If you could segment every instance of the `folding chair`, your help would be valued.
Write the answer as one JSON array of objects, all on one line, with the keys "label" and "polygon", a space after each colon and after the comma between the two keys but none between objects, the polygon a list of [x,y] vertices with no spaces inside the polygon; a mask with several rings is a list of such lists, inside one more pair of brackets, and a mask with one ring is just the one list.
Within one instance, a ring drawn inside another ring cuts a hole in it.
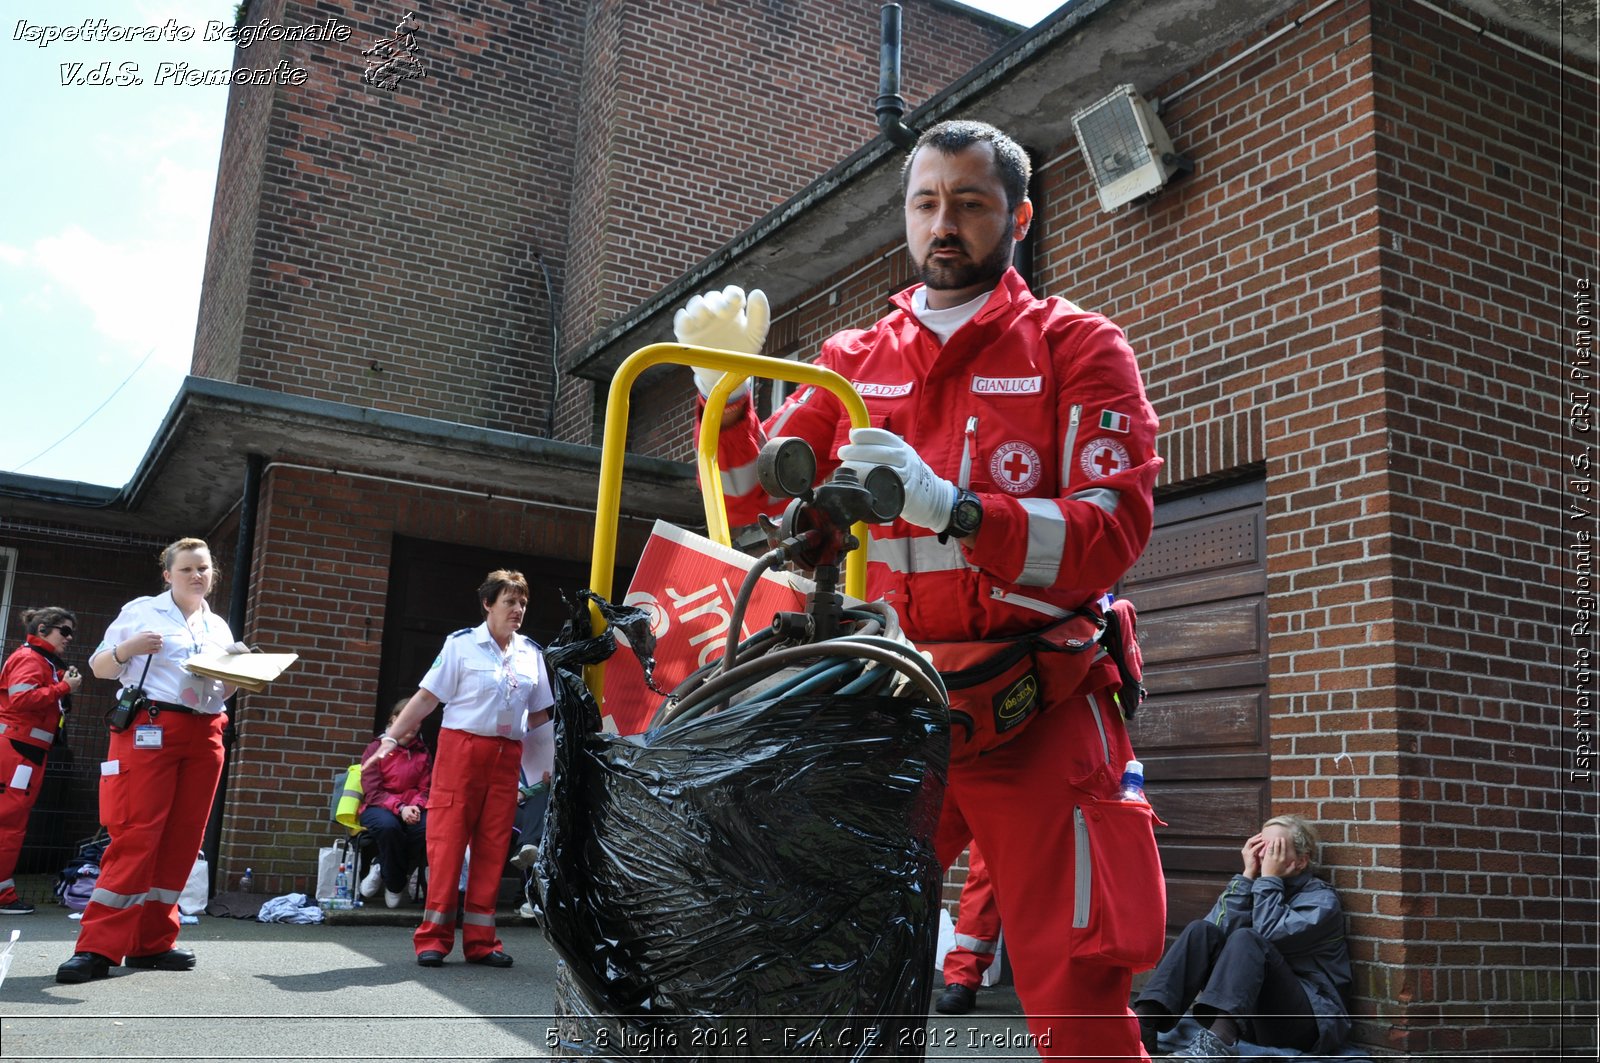
[{"label": "folding chair", "polygon": [[362,864],[369,864],[375,840],[359,821],[358,812],[363,794],[361,784],[361,764],[355,763],[335,772],[330,802],[329,818],[349,832],[345,842],[352,856],[352,865],[348,870],[353,895],[357,892],[364,870]]}]

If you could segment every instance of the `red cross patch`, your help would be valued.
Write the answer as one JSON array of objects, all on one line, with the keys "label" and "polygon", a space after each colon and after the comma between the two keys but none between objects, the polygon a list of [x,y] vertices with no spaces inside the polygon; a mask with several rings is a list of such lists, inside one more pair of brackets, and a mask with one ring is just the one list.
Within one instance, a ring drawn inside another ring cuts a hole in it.
[{"label": "red cross patch", "polygon": [[1118,441],[1105,436],[1094,440],[1084,446],[1080,452],[1079,461],[1080,468],[1091,479],[1102,479],[1116,474],[1130,468],[1131,462],[1127,449]]},{"label": "red cross patch", "polygon": [[990,463],[990,477],[994,484],[1008,493],[1025,494],[1039,483],[1042,473],[1040,457],[1037,451],[1026,442],[1010,441],[1001,445],[992,453]]}]

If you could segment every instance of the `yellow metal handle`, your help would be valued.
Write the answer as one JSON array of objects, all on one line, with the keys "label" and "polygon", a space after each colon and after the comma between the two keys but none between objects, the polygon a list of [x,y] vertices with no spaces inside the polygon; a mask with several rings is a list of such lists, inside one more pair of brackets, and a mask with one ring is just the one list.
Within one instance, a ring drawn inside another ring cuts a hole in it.
[{"label": "yellow metal handle", "polygon": [[[720,369],[725,374],[709,394],[700,430],[697,460],[709,538],[724,545],[732,545],[716,453],[723,408],[731,391],[748,375],[823,387],[837,397],[847,412],[853,427],[866,427],[870,421],[863,400],[843,377],[829,369],[801,362],[674,343],[660,343],[640,348],[621,363],[610,384],[604,429],[589,589],[607,600],[611,600],[623,466],[630,409],[629,398],[635,379],[647,369],[663,364],[680,364],[697,368]],[[850,529],[861,545],[846,558],[845,594],[865,600],[867,529],[862,521]],[[586,683],[598,703],[603,695],[603,664],[586,668]],[[591,602],[592,629],[597,634],[605,628],[604,618]]]}]

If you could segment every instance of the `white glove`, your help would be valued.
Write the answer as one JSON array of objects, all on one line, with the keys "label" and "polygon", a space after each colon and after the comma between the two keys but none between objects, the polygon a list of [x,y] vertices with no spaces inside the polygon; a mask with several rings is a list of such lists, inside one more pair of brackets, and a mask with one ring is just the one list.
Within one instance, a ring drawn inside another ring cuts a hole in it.
[{"label": "white glove", "polygon": [[241,641],[237,641],[227,646],[224,652],[231,655],[243,654],[254,652],[251,647]]},{"label": "white glove", "polygon": [[[770,325],[770,311],[767,299],[761,289],[752,290],[747,298],[743,289],[733,284],[724,289],[694,296],[674,316],[674,333],[679,343],[754,355],[760,352]],[[706,397],[724,374],[721,370],[695,367],[693,371],[697,388]],[[743,396],[748,389],[748,381],[744,381],[729,395],[730,402]]]},{"label": "white glove", "polygon": [[850,442],[839,448],[838,455],[843,466],[852,468],[863,482],[868,471],[875,466],[887,466],[898,474],[904,486],[905,496],[901,517],[909,523],[938,532],[944,532],[949,525],[957,493],[957,486],[934,473],[910,445],[892,431],[874,428],[853,428],[850,432]]}]

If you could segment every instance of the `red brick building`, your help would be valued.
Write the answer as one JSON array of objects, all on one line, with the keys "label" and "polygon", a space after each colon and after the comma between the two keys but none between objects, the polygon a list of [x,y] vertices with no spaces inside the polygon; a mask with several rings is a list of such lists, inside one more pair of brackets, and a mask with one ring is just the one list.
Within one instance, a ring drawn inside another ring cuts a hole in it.
[{"label": "red brick building", "polygon": [[[1239,840],[1271,812],[1299,811],[1321,822],[1328,869],[1349,910],[1360,1041],[1398,1053],[1593,1051],[1596,941],[1592,662],[1589,480],[1597,124],[1595,29],[1509,0],[1339,0],[1260,4],[1074,2],[1026,33],[940,0],[907,2],[904,91],[918,127],[952,115],[994,120],[1036,152],[1033,288],[1111,315],[1132,338],[1163,425],[1157,535],[1123,589],[1139,603],[1154,695],[1134,727],[1159,812],[1175,924],[1199,914],[1236,863]],[[232,92],[191,378],[132,483],[119,492],[6,476],[0,546],[14,551],[11,603],[69,600],[90,630],[156,581],[154,551],[177,534],[208,535],[240,587],[241,626],[254,643],[300,651],[295,683],[242,699],[217,841],[224,875],[251,864],[265,889],[300,887],[328,830],[326,788],[451,629],[476,618],[470,589],[489,565],[515,561],[542,587],[586,583],[603,385],[627,352],[670,335],[670,314],[691,293],[731,282],[766,288],[776,311],[768,353],[808,357],[831,330],[868,321],[910,276],[899,241],[898,151],[876,133],[876,5],[558,1],[421,4],[414,52],[424,72],[388,91],[362,82],[362,52],[404,12],[370,4],[252,3],[247,18],[294,26],[336,18],[354,29],[347,43],[256,42],[235,63],[263,69],[283,58],[311,72],[304,85]],[[1074,112],[1127,82],[1149,97],[1195,172],[1144,203],[1102,214],[1070,124]],[[699,502],[685,459],[693,406],[686,373],[661,370],[636,388],[620,560],[624,568],[656,515],[696,525]],[[74,729],[75,763],[55,770],[65,789],[91,793],[97,690]],[[548,638],[561,616],[554,601],[529,627]]]}]

